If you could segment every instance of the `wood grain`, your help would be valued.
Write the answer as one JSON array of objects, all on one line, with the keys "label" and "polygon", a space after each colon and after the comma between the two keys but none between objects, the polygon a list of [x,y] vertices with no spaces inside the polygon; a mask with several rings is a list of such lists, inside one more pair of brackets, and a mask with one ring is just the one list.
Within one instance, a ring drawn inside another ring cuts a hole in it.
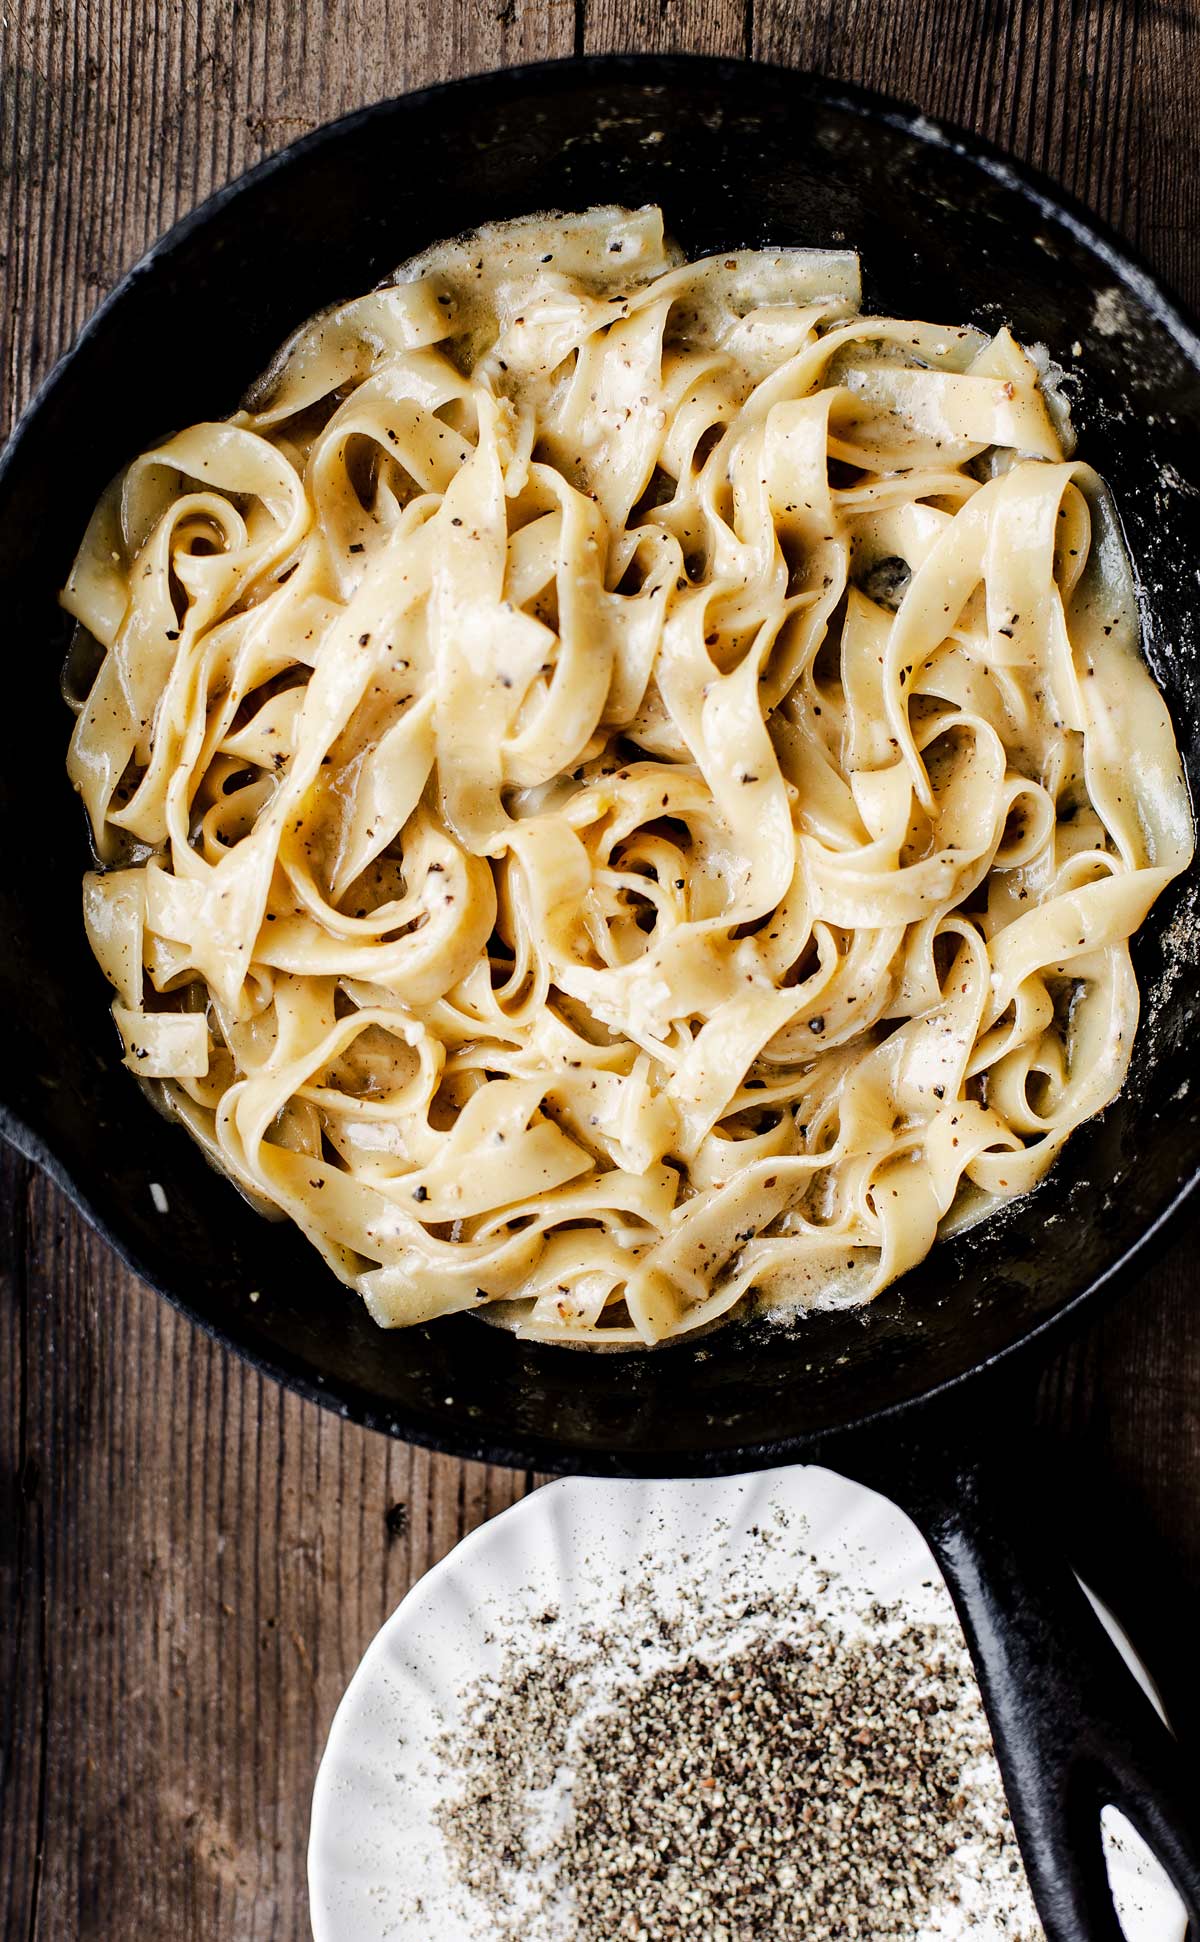
[{"label": "wood grain", "polygon": [[[122,1270],[47,1181],[7,1150],[0,1157],[0,1272],[0,1931],[24,1942],[96,1937],[109,1942],[286,1942],[308,1935],[303,1862],[312,1776],[334,1707],[365,1644],[404,1590],[467,1531],[525,1493],[532,1478],[443,1459],[363,1433],[275,1388],[188,1325]],[[756,0],[356,0],[338,7],[296,0],[0,0],[0,423],[6,425],[102,294],[165,226],[224,180],[315,123],[374,98],[478,68],[586,50],[677,47],[795,63],[892,92],[981,131],[1044,168],[1128,233],[1194,304],[1200,299],[1200,81],[1195,0]],[[1198,1222],[1168,1258],[1049,1370],[1018,1436],[1043,1435],[1052,1446],[1073,1531],[1147,1653],[1182,1728],[1200,1733],[1192,1635],[1200,1584],[1200,1315],[1196,1301]]]},{"label": "wood grain", "polygon": [[5,1451],[5,1805],[0,1865],[5,1935],[39,1937],[278,1937],[304,1934],[303,1852],[308,1796],[328,1721],[365,1645],[406,1588],[466,1532],[525,1493],[527,1477],[455,1462],[357,1431],[265,1381],[184,1322],[126,1274],[40,1176],[6,1153],[2,1186],[13,1217],[6,1271],[5,1418],[16,1447]]}]

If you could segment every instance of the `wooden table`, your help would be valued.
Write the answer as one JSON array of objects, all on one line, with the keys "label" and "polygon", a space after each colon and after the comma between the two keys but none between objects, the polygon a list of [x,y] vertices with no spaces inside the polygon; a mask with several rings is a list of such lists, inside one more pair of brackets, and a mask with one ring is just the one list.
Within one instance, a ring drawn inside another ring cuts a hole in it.
[{"label": "wooden table", "polygon": [[[332,1713],[364,1646],[409,1585],[470,1529],[529,1490],[532,1477],[442,1458],[362,1432],[277,1389],[171,1312],[115,1262],[45,1179],[5,1151],[2,1332],[0,1675],[0,1901],[4,1936],[30,1942],[232,1942],[307,1936],[304,1858],[311,1781]],[[890,90],[993,137],[1066,184],[1135,240],[1183,296],[1200,308],[1200,5],[1184,0],[436,0],[0,0],[1,423],[6,424],[99,299],[159,232],[215,187],[299,133],[362,102],[470,70],[587,50],[690,48],[792,63]],[[1057,1448],[1067,1526],[1126,1616],[1186,1734],[1200,1730],[1193,1648],[1200,1583],[1200,1221],[1194,1220],[1158,1268],[1048,1369],[1014,1435],[1045,1434]]]}]

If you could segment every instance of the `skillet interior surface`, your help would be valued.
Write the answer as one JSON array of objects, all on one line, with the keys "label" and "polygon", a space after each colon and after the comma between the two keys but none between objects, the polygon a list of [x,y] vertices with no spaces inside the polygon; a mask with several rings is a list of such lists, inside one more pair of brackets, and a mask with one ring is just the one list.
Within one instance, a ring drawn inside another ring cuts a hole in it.
[{"label": "skillet interior surface", "polygon": [[[44,1161],[141,1275],[269,1372],[373,1426],[455,1450],[559,1468],[671,1473],[742,1468],[802,1452],[815,1439],[950,1385],[1061,1319],[1114,1270],[1161,1220],[1200,1170],[1200,1097],[1189,1090],[1200,996],[1194,871],[1163,898],[1136,949],[1146,1012],[1129,1085],[1109,1112],[1079,1132],[1042,1190],[932,1257],[864,1312],[744,1326],[653,1354],[597,1356],[519,1343],[465,1316],[404,1333],[382,1334],[294,1231],[262,1221],[145,1100],[121,1065],[107,988],[84,943],[77,885],[87,860],[81,812],[62,771],[69,723],[57,686],[68,631],[55,599],[96,496],[116,468],[154,438],[195,419],[227,413],[288,332],[320,306],[363,291],[418,247],[483,221],[550,207],[657,200],[689,254],[756,244],[854,245],[862,252],[868,309],[994,327],[1005,320],[1064,364],[1082,451],[1112,483],[1142,581],[1147,652],[1170,705],[1195,792],[1200,766],[1195,611],[1200,590],[1200,344],[1153,282],[1079,212],[986,149],[881,100],[782,71],[692,58],[576,62],[483,77],[363,110],[273,158],[174,230],[106,303],[28,413],[0,476],[0,599],[16,673],[0,788],[9,841],[0,883],[4,1127],[19,1146]],[[168,1212],[157,1213],[149,1183],[162,1186]]]}]

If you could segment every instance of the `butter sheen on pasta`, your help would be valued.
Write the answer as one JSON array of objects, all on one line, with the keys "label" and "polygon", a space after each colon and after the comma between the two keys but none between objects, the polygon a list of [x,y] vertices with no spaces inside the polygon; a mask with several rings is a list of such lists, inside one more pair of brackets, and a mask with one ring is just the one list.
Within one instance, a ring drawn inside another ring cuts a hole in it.
[{"label": "butter sheen on pasta", "polygon": [[1103,483],[1064,447],[1070,430],[1013,336],[863,314],[854,255],[781,249],[683,261],[651,207],[499,225],[427,252],[381,288],[305,324],[231,419],[193,426],[136,459],[101,499],[62,597],[99,672],[79,698],[68,768],[89,815],[99,866],[83,884],[87,935],[112,987],[126,1061],[257,1206],[293,1219],[385,1327],[478,1307],[527,1336],[594,1345],[652,1344],[759,1306],[857,1304],[922,1260],[937,1236],[1032,1188],[1073,1130],[1118,1093],[1131,1057],[1140,1001],[1127,941],[1192,851],[1192,822],[1169,716],[1141,659],[1131,570]]}]

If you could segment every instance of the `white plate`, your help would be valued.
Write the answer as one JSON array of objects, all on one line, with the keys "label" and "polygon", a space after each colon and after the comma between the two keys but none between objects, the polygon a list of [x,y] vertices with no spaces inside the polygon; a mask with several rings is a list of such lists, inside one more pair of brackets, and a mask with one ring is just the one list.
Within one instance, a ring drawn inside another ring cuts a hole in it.
[{"label": "white plate", "polygon": [[[915,1621],[958,1625],[926,1542],[906,1514],[877,1494],[819,1467],[795,1467],[718,1480],[651,1482],[566,1479],[539,1490],[471,1535],[413,1588],[368,1648],[335,1717],[315,1786],[308,1863],[312,1924],[316,1942],[473,1942],[488,1935],[487,1917],[452,1880],[434,1815],[446,1778],[430,1760],[430,1748],[462,1711],[462,1689],[480,1675],[498,1673],[515,1628],[554,1607],[560,1638],[571,1623],[602,1623],[612,1610],[617,1587],[652,1575],[655,1605],[666,1610],[689,1597],[694,1612],[697,1580],[725,1584],[753,1552],[754,1579],[767,1592],[814,1589],[824,1568],[856,1603],[903,1604]],[[1183,1942],[1187,1917],[1165,1874],[1128,1823],[1105,1809],[1105,1846],[1117,1907],[1129,1942]],[[1151,1684],[1109,1615],[1096,1607],[1150,1697]],[[973,1942],[999,1942],[1001,1928],[984,1924],[971,1929]]]}]

